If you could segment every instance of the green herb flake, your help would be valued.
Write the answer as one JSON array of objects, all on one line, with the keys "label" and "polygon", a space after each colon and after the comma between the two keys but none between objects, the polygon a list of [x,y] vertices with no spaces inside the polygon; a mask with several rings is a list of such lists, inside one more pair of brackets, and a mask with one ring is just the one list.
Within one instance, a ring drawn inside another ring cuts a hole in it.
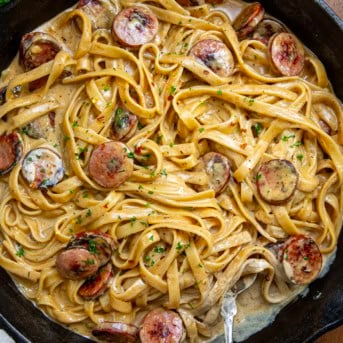
[{"label": "green herb flake", "polygon": [[254,132],[254,136],[256,136],[256,137],[260,135],[260,134],[263,129],[263,125],[260,123],[258,123],[252,127]]},{"label": "green herb flake", "polygon": [[16,256],[21,257],[23,257],[25,254],[25,250],[21,247],[20,246],[16,253]]},{"label": "green herb flake", "polygon": [[170,89],[170,95],[172,95],[176,92],[176,88],[173,84]]},{"label": "green herb flake", "polygon": [[255,180],[260,180],[262,176],[262,173],[260,172],[255,176]]},{"label": "green herb flake", "polygon": [[199,128],[199,132],[202,133],[205,131],[205,128],[201,127],[203,128]]},{"label": "green herb flake", "polygon": [[90,253],[95,254],[97,251],[96,245],[95,241],[90,239],[88,242],[88,249]]},{"label": "green herb flake", "polygon": [[89,198],[89,194],[88,193],[84,193],[82,197],[85,198]]},{"label": "green herb flake", "polygon": [[135,156],[133,152],[129,152],[127,156],[129,157],[127,158],[134,159],[135,157]]},{"label": "green herb flake", "polygon": [[163,176],[167,176],[168,174],[165,168],[159,173]]},{"label": "green herb flake", "polygon": [[133,217],[132,217],[129,219],[131,224],[132,227],[137,219],[134,215]]},{"label": "green herb flake", "polygon": [[297,147],[302,145],[302,142],[300,141],[298,141],[296,142],[290,146],[292,148]]},{"label": "green herb flake", "polygon": [[88,217],[90,217],[92,213],[90,209],[88,209],[85,216]]},{"label": "green herb flake", "polygon": [[302,161],[304,157],[304,155],[302,154],[300,154],[296,156],[299,161]]},{"label": "green herb flake", "polygon": [[303,258],[304,260],[308,260],[309,259],[308,256],[304,256]]},{"label": "green herb flake", "polygon": [[221,89],[218,89],[217,91],[217,95],[220,95],[220,97],[223,93]]},{"label": "green herb flake", "polygon": [[291,138],[295,138],[295,135],[290,135],[288,136],[282,136],[281,140],[286,142]]},{"label": "green herb flake", "polygon": [[103,89],[105,92],[109,91],[110,90],[110,86],[109,85],[105,85]]},{"label": "green herb flake", "polygon": [[255,100],[254,99],[249,97],[245,97],[244,100],[244,101],[248,103],[249,106],[252,106],[253,105]]},{"label": "green herb flake", "polygon": [[157,246],[154,247],[154,252],[157,253],[161,254],[162,253],[165,251],[165,248]]},{"label": "green herb flake", "polygon": [[76,220],[76,224],[78,224],[78,225],[82,223],[82,217],[80,216],[78,216]]},{"label": "green herb flake", "polygon": [[86,265],[91,265],[95,264],[95,260],[93,259],[87,258],[86,263]]},{"label": "green herb flake", "polygon": [[176,248],[176,250],[182,250],[183,248],[183,244],[182,246],[181,242],[178,242]]},{"label": "green herb flake", "polygon": [[139,190],[143,189],[143,187],[144,186],[140,185],[138,187]]},{"label": "green herb flake", "polygon": [[148,191],[148,192],[149,195],[153,195],[155,193],[152,191]]},{"label": "green herb flake", "polygon": [[150,241],[154,241],[154,236],[152,234],[149,238]]},{"label": "green herb flake", "polygon": [[78,127],[79,125],[77,121],[75,121],[72,123],[72,127]]}]

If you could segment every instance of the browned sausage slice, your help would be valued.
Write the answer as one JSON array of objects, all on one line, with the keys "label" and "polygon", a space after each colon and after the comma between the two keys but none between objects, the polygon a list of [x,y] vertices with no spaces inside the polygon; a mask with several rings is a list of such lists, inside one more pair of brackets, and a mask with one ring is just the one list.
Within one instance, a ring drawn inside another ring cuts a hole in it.
[{"label": "browned sausage slice", "polygon": [[36,139],[43,138],[47,139],[50,131],[54,128],[54,113],[50,113],[48,114],[40,117],[27,124],[22,130],[23,132],[32,138]]},{"label": "browned sausage slice", "polygon": [[295,284],[307,284],[313,281],[317,277],[321,270],[322,262],[322,256],[318,246],[313,239],[304,235],[295,235],[297,236],[292,236],[285,242],[282,257],[282,262],[284,269],[286,275],[291,282]]},{"label": "browned sausage slice", "polygon": [[95,148],[90,158],[89,165],[89,173],[95,182],[106,188],[113,188],[117,187],[126,181],[133,173],[133,161],[130,157],[130,152],[124,143],[111,141],[111,142],[104,143]]},{"label": "browned sausage slice", "polygon": [[4,87],[0,89],[0,105],[4,104],[6,101],[6,95],[7,87]]},{"label": "browned sausage slice", "polygon": [[109,285],[109,282],[112,276],[112,266],[110,262],[105,266],[100,268],[95,276],[86,281],[78,290],[78,294],[82,297],[86,299],[94,299],[100,296],[105,292]]},{"label": "browned sausage slice", "polygon": [[77,235],[77,237],[68,244],[67,249],[72,248],[78,247],[82,247],[86,249],[96,256],[99,263],[99,267],[103,266],[108,263],[111,257],[114,250],[114,243],[111,237],[105,234],[100,234],[92,232],[84,232]]},{"label": "browned sausage slice", "polygon": [[0,175],[4,175],[10,172],[21,158],[23,150],[22,144],[19,135],[16,133],[12,133],[0,136]]},{"label": "browned sausage slice", "polygon": [[228,77],[233,73],[234,69],[234,60],[231,52],[225,44],[220,41],[213,39],[206,39],[198,42],[191,49],[189,54],[195,58],[199,62],[206,65],[210,69],[215,73],[221,77]]},{"label": "browned sausage slice", "polygon": [[[214,190],[217,195],[223,191],[228,183],[230,179],[230,163],[226,157],[216,152],[209,152],[200,159],[199,164],[196,169],[200,171],[205,171],[209,178],[209,187]],[[205,190],[202,187],[198,190]]]},{"label": "browned sausage slice", "polygon": [[136,341],[138,337],[138,333],[139,329],[135,325],[118,322],[103,322],[98,325],[94,330],[93,328],[92,334],[99,339],[110,342],[123,343],[132,343]]},{"label": "browned sausage slice", "polygon": [[292,76],[299,75],[302,71],[304,67],[305,54],[303,46],[296,37],[292,34],[284,32],[284,33],[275,34],[270,40],[268,49],[269,53],[269,57],[271,61],[273,67],[281,74],[285,76]]},{"label": "browned sausage slice", "polygon": [[158,20],[154,13],[150,9],[143,7],[136,6],[122,10],[115,18],[113,24],[113,33],[116,39],[118,39],[120,43],[126,46],[133,47],[138,47],[149,42],[153,40],[156,35],[158,31]]},{"label": "browned sausage slice", "polygon": [[77,8],[81,9],[90,19],[92,23],[93,30],[100,29],[110,29],[114,18],[114,13],[111,9],[112,4],[108,4],[104,1],[92,0],[80,0],[77,6]]},{"label": "browned sausage slice", "polygon": [[46,33],[40,32],[33,32],[24,35],[21,40],[19,54],[20,60],[24,67],[26,71],[31,70],[45,63],[54,59],[56,55],[61,49],[59,43],[50,35]]},{"label": "browned sausage slice", "polygon": [[137,116],[122,108],[123,107],[118,107],[115,113],[115,114],[113,122],[112,129],[115,141],[116,140],[126,141],[128,140],[134,135],[137,129],[138,124],[138,120]]},{"label": "browned sausage slice", "polygon": [[258,190],[261,197],[267,202],[274,205],[280,205],[288,201],[294,193],[298,182],[298,174],[294,166],[290,161],[281,159],[274,159],[263,163],[255,177]]},{"label": "browned sausage slice", "polygon": [[270,39],[273,35],[278,33],[285,32],[286,30],[285,26],[281,23],[280,22],[273,19],[270,19],[266,18],[261,21],[256,27],[253,34],[253,39],[259,40],[260,41],[267,45]]},{"label": "browned sausage slice", "polygon": [[241,40],[247,37],[254,29],[263,18],[264,16],[264,9],[260,3],[256,2],[245,6],[235,20],[232,27],[236,30],[238,38]]},{"label": "browned sausage slice", "polygon": [[140,338],[142,343],[180,343],[183,333],[183,328],[182,321],[179,315],[172,311],[167,311],[161,308],[157,308],[149,312],[144,318],[140,332]]},{"label": "browned sausage slice", "polygon": [[64,175],[64,169],[62,159],[60,155],[55,151],[51,147],[51,149],[43,147],[41,148],[33,149],[26,155],[23,161],[22,168],[22,173],[24,177],[28,182],[30,186],[35,189],[42,188],[50,187],[55,185],[63,179]]},{"label": "browned sausage slice", "polygon": [[68,249],[63,251],[57,256],[56,261],[56,267],[61,276],[69,279],[76,280],[84,279],[96,274],[99,266],[98,261],[89,251],[83,248],[74,248],[72,249]]}]

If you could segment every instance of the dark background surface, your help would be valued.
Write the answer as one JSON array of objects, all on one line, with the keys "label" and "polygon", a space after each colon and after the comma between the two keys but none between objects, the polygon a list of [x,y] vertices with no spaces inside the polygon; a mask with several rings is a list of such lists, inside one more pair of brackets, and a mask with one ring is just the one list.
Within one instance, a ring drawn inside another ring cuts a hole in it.
[{"label": "dark background surface", "polygon": [[[247,343],[288,343],[313,342],[319,335],[343,322],[343,236],[341,235],[337,257],[332,267],[326,277],[311,284],[309,294],[304,298],[286,307],[278,316],[274,324],[263,330],[247,340]],[[325,65],[334,88],[337,95],[343,100],[343,25],[323,1],[317,0],[266,0],[261,2],[267,11],[287,24],[311,50],[315,52]],[[4,271],[0,269],[0,326],[10,332],[17,342],[28,342],[26,338],[35,343],[55,342],[68,343],[85,342],[89,341],[64,329],[59,325],[49,320],[18,292],[12,281]],[[20,39],[23,34],[35,28],[75,2],[71,0],[15,0],[0,10],[0,70],[6,68],[16,53],[18,48]]]}]

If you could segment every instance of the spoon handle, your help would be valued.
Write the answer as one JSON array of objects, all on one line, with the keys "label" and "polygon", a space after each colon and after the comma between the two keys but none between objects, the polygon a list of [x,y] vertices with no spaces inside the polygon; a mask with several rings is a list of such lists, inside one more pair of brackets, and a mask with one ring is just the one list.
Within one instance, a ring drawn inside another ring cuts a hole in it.
[{"label": "spoon handle", "polygon": [[225,338],[225,342],[228,343],[233,343],[233,316],[229,315],[228,315],[224,317],[224,324]]}]

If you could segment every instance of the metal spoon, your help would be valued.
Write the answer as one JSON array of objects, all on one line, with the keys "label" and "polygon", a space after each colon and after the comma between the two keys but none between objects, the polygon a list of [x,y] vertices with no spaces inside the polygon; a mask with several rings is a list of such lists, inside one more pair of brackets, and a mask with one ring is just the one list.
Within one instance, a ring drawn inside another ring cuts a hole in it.
[{"label": "metal spoon", "polygon": [[248,288],[253,284],[256,279],[257,273],[254,274],[250,274],[243,277],[235,284],[231,290],[225,294],[223,300],[221,310],[221,314],[224,320],[225,339],[226,343],[233,343],[233,321],[234,317],[237,313],[236,298],[239,294]]}]

